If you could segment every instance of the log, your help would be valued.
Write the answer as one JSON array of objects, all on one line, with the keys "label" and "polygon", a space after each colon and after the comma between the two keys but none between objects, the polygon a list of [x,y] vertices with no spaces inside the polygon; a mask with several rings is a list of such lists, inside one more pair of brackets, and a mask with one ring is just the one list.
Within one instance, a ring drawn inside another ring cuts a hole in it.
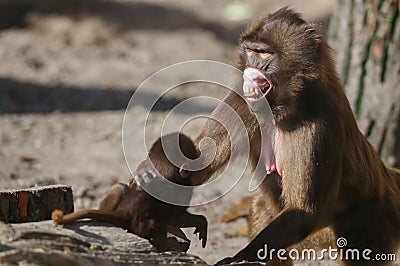
[{"label": "log", "polygon": [[59,209],[66,213],[74,212],[73,197],[71,186],[59,185],[52,185],[50,186],[46,186],[17,190],[0,191],[0,220],[9,223],[33,222],[51,219],[51,214],[54,209]]}]

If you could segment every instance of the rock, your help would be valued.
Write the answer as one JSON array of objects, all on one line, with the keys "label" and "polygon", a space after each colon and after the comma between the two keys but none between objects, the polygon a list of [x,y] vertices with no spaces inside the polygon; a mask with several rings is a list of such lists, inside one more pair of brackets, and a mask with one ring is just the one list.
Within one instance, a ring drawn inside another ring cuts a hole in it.
[{"label": "rock", "polygon": [[185,264],[188,265],[196,264],[205,265],[203,261],[197,257],[181,252],[168,252],[158,253],[148,240],[143,239],[120,228],[112,226],[108,224],[91,221],[85,221],[73,223],[62,227],[54,227],[52,221],[42,221],[44,222],[13,224],[6,224],[0,223],[0,264],[16,264],[25,263],[31,265],[135,265]]}]

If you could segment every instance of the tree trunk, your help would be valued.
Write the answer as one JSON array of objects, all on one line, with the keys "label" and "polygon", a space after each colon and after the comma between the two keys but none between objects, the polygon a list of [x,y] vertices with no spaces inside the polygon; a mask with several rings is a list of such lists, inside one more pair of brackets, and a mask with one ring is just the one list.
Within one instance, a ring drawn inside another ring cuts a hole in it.
[{"label": "tree trunk", "polygon": [[380,154],[388,166],[400,166],[400,33],[399,0],[337,0],[335,10],[331,21],[329,34],[331,44],[335,52],[338,65],[338,71],[341,76],[351,105],[359,123],[359,127]]}]

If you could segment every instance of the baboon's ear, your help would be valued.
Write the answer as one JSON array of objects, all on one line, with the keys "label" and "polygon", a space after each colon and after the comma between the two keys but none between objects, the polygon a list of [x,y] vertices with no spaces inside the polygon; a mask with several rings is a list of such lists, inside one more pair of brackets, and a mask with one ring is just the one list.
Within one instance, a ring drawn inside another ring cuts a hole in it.
[{"label": "baboon's ear", "polygon": [[180,176],[184,179],[188,178],[191,173],[188,171],[184,169],[188,167],[188,165],[189,164],[185,163],[181,165],[179,172]]},{"label": "baboon's ear", "polygon": [[305,33],[315,40],[319,42],[321,41],[321,37],[322,37],[320,33],[319,32],[319,26],[315,24],[310,24],[312,23],[308,24],[307,24],[304,31]]}]

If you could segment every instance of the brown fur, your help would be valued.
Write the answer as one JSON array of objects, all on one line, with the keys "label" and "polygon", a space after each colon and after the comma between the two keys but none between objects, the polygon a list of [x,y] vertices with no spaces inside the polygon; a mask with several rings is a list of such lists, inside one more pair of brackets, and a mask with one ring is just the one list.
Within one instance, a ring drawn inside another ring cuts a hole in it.
[{"label": "brown fur", "polygon": [[[287,248],[303,240],[313,233],[328,227],[332,228],[335,237],[346,237],[348,244],[345,248],[372,249],[371,257],[378,253],[394,253],[398,247],[400,236],[400,192],[399,187],[400,177],[399,170],[386,168],[379,156],[359,130],[335,67],[330,48],[315,26],[306,22],[296,13],[284,7],[273,14],[263,16],[249,25],[241,35],[239,65],[242,71],[249,66],[261,70],[272,82],[274,90],[266,96],[273,112],[277,128],[274,151],[280,166],[282,177],[275,173],[266,178],[261,188],[262,196],[257,197],[253,205],[250,220],[250,230],[253,240],[232,258],[223,259],[219,264],[243,260],[256,261],[256,252],[266,244],[271,249]],[[197,143],[204,137],[212,137],[218,145],[216,158],[208,168],[193,174],[193,179],[203,182],[226,163],[230,154],[230,145],[227,133],[217,122],[209,121],[198,138]],[[225,99],[225,103],[231,105],[243,119],[250,137],[253,161],[257,162],[259,154],[259,131],[254,117],[244,101],[234,93],[230,93]],[[382,261],[353,261],[343,261],[344,265],[365,264],[383,265],[389,263]],[[259,55],[262,51],[272,54],[269,62],[263,61]],[[251,57],[247,54],[245,44],[254,49]],[[218,115],[218,107],[214,113]]]},{"label": "brown fur", "polygon": [[[64,215],[61,211],[57,210],[53,211],[52,218],[55,223],[60,224],[67,224],[83,218],[89,218],[99,221],[108,222],[125,229],[142,237],[149,239],[159,251],[176,250],[180,250],[180,246],[175,238],[167,238],[167,227],[196,227],[195,233],[199,233],[199,237],[202,241],[202,246],[205,247],[207,236],[207,222],[204,216],[192,214],[188,212],[186,207],[180,206],[175,206],[161,201],[151,196],[139,186],[133,178],[128,185],[120,183],[113,186],[108,194],[101,202],[98,210],[84,210]],[[165,178],[176,183],[183,185],[190,185],[190,172],[181,169],[173,165],[166,157],[159,138],[153,145],[146,160],[141,163],[133,174],[133,176],[138,175],[140,178],[150,170],[156,168],[159,173]],[[179,133],[179,143],[183,154],[189,159],[193,159],[197,158],[197,153],[193,142],[185,135]],[[164,136],[166,141],[170,140],[174,141],[174,134]]]}]

